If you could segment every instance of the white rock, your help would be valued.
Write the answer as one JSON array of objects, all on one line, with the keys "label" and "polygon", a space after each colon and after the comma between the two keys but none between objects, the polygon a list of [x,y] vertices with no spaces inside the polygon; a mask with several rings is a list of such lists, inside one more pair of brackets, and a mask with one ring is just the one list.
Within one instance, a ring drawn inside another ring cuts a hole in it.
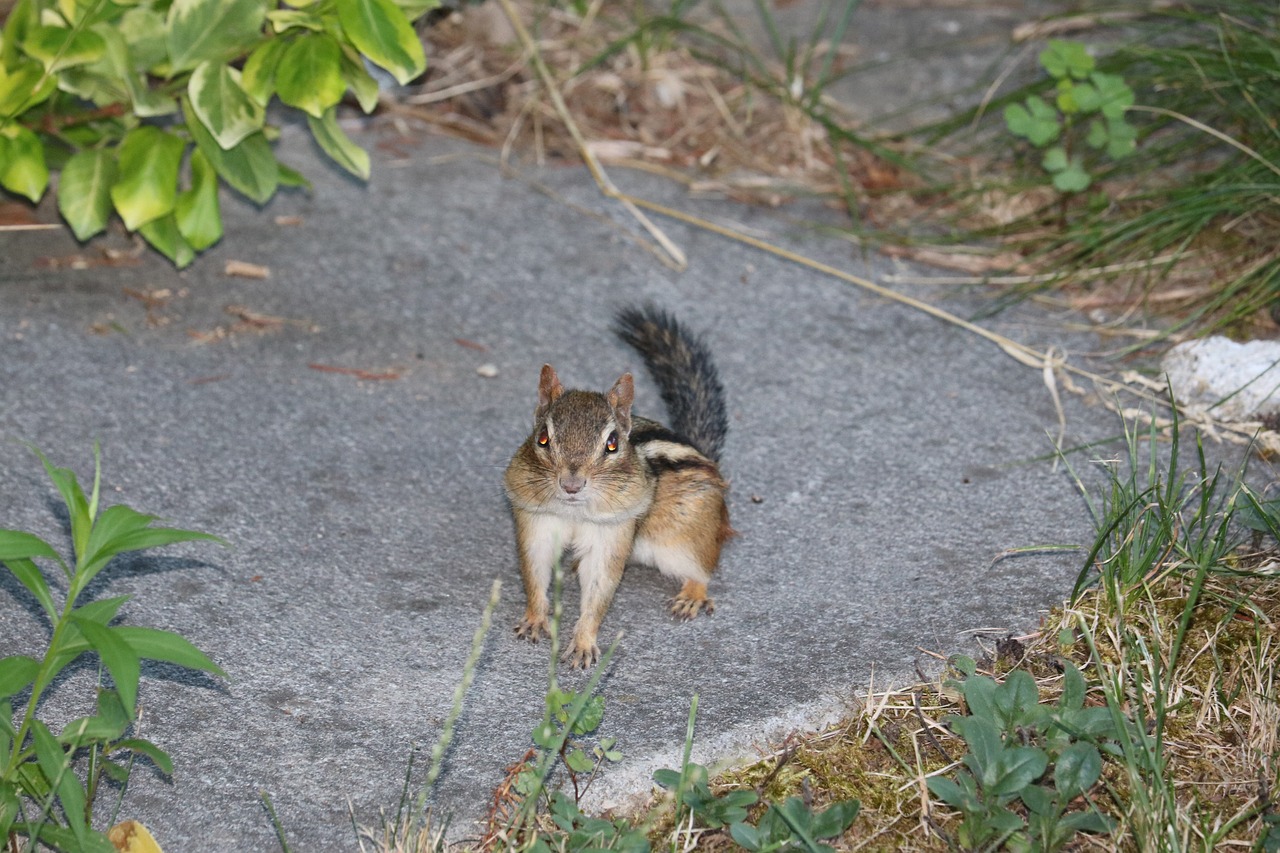
[{"label": "white rock", "polygon": [[1224,421],[1256,421],[1263,415],[1280,412],[1280,341],[1253,341],[1241,344],[1219,336],[1178,344],[1165,355],[1162,364],[1175,397],[1182,405],[1200,408],[1216,419]]}]

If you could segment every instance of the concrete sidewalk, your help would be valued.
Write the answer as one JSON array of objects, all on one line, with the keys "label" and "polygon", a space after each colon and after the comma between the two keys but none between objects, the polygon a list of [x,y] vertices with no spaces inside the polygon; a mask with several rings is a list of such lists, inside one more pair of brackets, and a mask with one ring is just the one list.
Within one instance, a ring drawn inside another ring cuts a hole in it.
[{"label": "concrete sidewalk", "polygon": [[[145,667],[138,730],[174,755],[172,781],[138,767],[120,815],[144,821],[168,851],[279,849],[259,792],[269,792],[293,851],[354,849],[353,820],[367,826],[396,807],[411,747],[435,742],[493,579],[503,580],[503,598],[433,804],[454,819],[453,836],[474,837],[504,768],[524,755],[543,708],[548,647],[518,643],[511,633],[523,606],[500,472],[530,426],[540,364],[551,361],[569,384],[604,389],[637,359],[607,332],[613,311],[624,303],[652,298],[707,334],[730,397],[731,431],[724,456],[736,538],[714,583],[715,616],[674,624],[664,602],[675,591],[648,570],[629,570],[601,634],[626,633],[602,688],[608,704],[603,729],[627,756],[592,788],[597,806],[646,791],[654,768],[677,765],[691,696],[701,697],[696,757],[704,761],[746,754],[769,734],[817,720],[868,684],[913,678],[924,649],[971,652],[974,632],[1026,631],[1071,589],[1080,554],[995,557],[1016,546],[1090,542],[1092,525],[1070,477],[1046,463],[1058,417],[1041,376],[972,334],[770,255],[673,222],[661,223],[691,259],[685,273],[665,268],[631,236],[635,225],[575,166],[504,177],[488,151],[436,136],[403,141],[386,130],[355,134],[375,154],[374,179],[365,187],[331,170],[304,135],[287,128],[280,156],[315,182],[314,194],[283,193],[261,211],[224,196],[225,240],[181,274],[147,251],[132,265],[106,265],[63,232],[0,233],[0,525],[67,541],[53,488],[19,438],[90,478],[93,441],[102,442],[105,498],[225,537],[233,547],[183,546],[117,560],[94,586],[96,596],[130,594],[123,621],[180,630],[231,673],[228,682],[161,665]],[[730,224],[869,279],[911,269],[836,241],[796,233],[775,213],[689,197],[654,176],[614,172],[624,190]],[[47,632],[29,595],[6,573],[0,581],[0,655],[39,652]],[[1014,338],[1081,349],[1055,318],[1023,309],[990,324]],[[54,726],[86,711],[96,670],[85,665],[59,685],[42,712]],[[1071,436],[1115,435],[1115,416],[1066,397]],[[648,377],[638,377],[637,412],[665,416]],[[269,266],[265,281],[224,275],[229,260]],[[164,290],[171,296],[149,307],[132,294]],[[577,586],[568,582],[566,616],[577,617]]]}]

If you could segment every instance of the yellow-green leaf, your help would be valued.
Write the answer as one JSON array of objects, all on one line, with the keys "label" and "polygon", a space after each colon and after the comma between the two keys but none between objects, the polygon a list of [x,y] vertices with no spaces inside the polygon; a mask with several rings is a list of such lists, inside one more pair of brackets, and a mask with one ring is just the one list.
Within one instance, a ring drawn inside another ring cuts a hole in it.
[{"label": "yellow-green leaf", "polygon": [[370,60],[388,71],[402,86],[425,71],[426,61],[421,42],[403,11],[390,0],[337,0],[336,5],[340,22],[348,38]]},{"label": "yellow-green leaf", "polygon": [[183,110],[188,130],[200,151],[204,153],[219,176],[233,188],[258,204],[264,204],[275,192],[279,184],[279,165],[264,132],[254,133],[230,150],[223,150],[194,113],[188,101],[183,98]]},{"label": "yellow-green leaf", "polygon": [[169,59],[174,71],[186,71],[205,61],[226,61],[245,52],[259,40],[267,8],[264,0],[174,0],[168,15],[168,45]]},{"label": "yellow-green leaf", "polygon": [[89,150],[75,153],[62,169],[58,187],[58,200],[59,210],[77,238],[82,241],[102,231],[108,222],[111,210],[111,199],[110,190],[117,178],[116,163],[111,154],[104,150]]},{"label": "yellow-green leaf", "polygon": [[308,116],[308,124],[316,141],[332,160],[352,174],[366,181],[370,175],[370,162],[369,155],[347,137],[338,125],[336,119],[336,108],[331,108],[319,119]]},{"label": "yellow-green leaf", "polygon": [[341,48],[331,35],[307,33],[294,39],[281,56],[275,75],[276,90],[282,102],[301,109],[310,116],[320,119],[325,111],[339,102],[346,88],[341,69]]},{"label": "yellow-green leaf", "polygon": [[39,201],[48,185],[49,174],[45,159],[43,146],[34,133],[19,125],[9,125],[0,139],[0,186],[33,202]]},{"label": "yellow-green leaf", "polygon": [[275,76],[279,61],[287,45],[285,41],[277,38],[268,40],[259,45],[249,56],[245,62],[241,74],[240,84],[245,93],[263,107],[266,106],[275,90]]},{"label": "yellow-green leaf", "polygon": [[42,26],[34,29],[28,36],[22,46],[29,55],[41,61],[50,72],[56,72],[63,69],[96,61],[102,56],[105,46],[100,36],[91,30],[75,30],[71,28],[54,26]]},{"label": "yellow-green leaf", "polygon": [[128,45],[131,59],[131,70],[138,72],[145,71],[167,60],[166,30],[164,18],[149,6],[139,6],[130,9],[113,25]]},{"label": "yellow-green leaf", "polygon": [[159,251],[180,269],[189,266],[195,258],[194,250],[181,235],[174,216],[170,214],[158,219],[154,220],[141,227],[138,231],[150,245]]},{"label": "yellow-green leaf", "polygon": [[341,69],[345,81],[354,93],[361,108],[366,114],[370,113],[377,107],[379,95],[379,85],[366,68],[360,55],[352,47],[343,45]]},{"label": "yellow-green leaf", "polygon": [[56,89],[56,80],[51,76],[44,76],[45,72],[39,63],[29,60],[22,60],[16,68],[8,69],[0,64],[0,117],[15,116],[47,98]]},{"label": "yellow-green leaf", "polygon": [[143,126],[128,132],[120,146],[118,156],[119,178],[111,190],[112,201],[128,229],[133,231],[172,212],[176,201],[178,173],[185,143],[182,139],[153,126]]},{"label": "yellow-green leaf", "polygon": [[192,154],[190,161],[192,180],[191,188],[179,194],[176,204],[175,215],[179,231],[195,251],[202,251],[213,245],[221,238],[223,231],[218,194],[218,180],[216,172],[205,154],[198,147]]},{"label": "yellow-green leaf", "polygon": [[197,66],[189,79],[188,93],[193,110],[223,150],[232,148],[249,135],[261,129],[265,118],[264,108],[241,88],[239,71],[221,63],[205,62]]}]

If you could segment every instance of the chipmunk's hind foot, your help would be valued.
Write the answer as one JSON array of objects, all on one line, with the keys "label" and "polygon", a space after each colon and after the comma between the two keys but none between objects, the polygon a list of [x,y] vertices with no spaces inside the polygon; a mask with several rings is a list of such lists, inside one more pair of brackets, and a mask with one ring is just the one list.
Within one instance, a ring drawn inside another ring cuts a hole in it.
[{"label": "chipmunk's hind foot", "polygon": [[542,636],[550,636],[549,624],[546,617],[532,617],[527,615],[515,626],[515,633],[517,637],[536,644]]},{"label": "chipmunk's hind foot", "polygon": [[714,600],[707,595],[707,584],[692,580],[685,580],[681,590],[676,596],[671,606],[672,615],[682,621],[691,620],[704,611],[709,615],[715,611]]}]

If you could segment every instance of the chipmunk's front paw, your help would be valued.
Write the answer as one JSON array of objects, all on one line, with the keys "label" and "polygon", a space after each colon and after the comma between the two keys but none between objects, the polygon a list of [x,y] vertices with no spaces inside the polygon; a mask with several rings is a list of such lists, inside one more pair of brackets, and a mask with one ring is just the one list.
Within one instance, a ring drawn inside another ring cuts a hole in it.
[{"label": "chipmunk's front paw", "polygon": [[531,616],[527,614],[515,627],[516,636],[536,644],[543,635],[550,635],[549,625],[546,616]]},{"label": "chipmunk's front paw", "polygon": [[671,605],[671,612],[678,620],[691,620],[703,611],[710,614],[714,611],[714,601],[707,594],[707,589],[704,583],[693,581],[686,581]]},{"label": "chipmunk's front paw", "polygon": [[575,637],[573,642],[563,655],[563,660],[569,664],[572,669],[589,669],[598,661],[600,654],[599,649],[593,639],[580,639]]}]

